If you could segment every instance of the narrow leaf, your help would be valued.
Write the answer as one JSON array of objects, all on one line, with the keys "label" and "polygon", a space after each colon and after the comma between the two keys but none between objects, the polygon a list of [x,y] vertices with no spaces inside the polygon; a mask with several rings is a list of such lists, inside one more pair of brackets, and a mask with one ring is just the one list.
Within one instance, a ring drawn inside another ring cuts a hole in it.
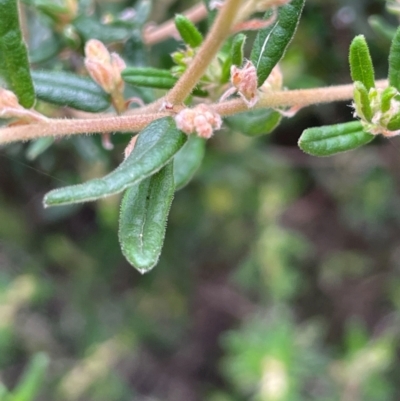
[{"label": "narrow leaf", "polygon": [[28,366],[23,376],[15,390],[12,393],[12,401],[29,401],[34,400],[42,385],[45,377],[45,373],[47,368],[49,364],[49,359],[47,355],[43,353],[38,353],[33,357]]},{"label": "narrow leaf", "polygon": [[193,48],[200,46],[203,41],[203,37],[194,24],[185,16],[178,13],[175,17],[175,25],[183,41],[188,45]]},{"label": "narrow leaf", "polygon": [[389,68],[388,75],[389,85],[395,87],[400,92],[400,27],[398,27],[394,36],[392,42],[389,54]]},{"label": "narrow leaf", "polygon": [[164,168],[154,175],[131,187],[125,193],[121,205],[119,228],[119,239],[122,251],[127,260],[138,270],[142,273],[146,273],[157,264],[163,245],[167,220],[174,193],[175,186],[174,186],[173,163],[169,163]]},{"label": "narrow leaf", "polygon": [[234,38],[232,43],[231,52],[230,51],[231,55],[232,64],[238,66],[242,66],[244,57],[244,47],[246,39],[246,35],[239,33]]},{"label": "narrow leaf", "polygon": [[122,76],[125,82],[136,86],[140,86],[156,88],[163,89],[169,89],[174,86],[178,79],[172,75],[170,71],[161,69],[141,67],[142,68],[133,67],[129,67],[122,72]]},{"label": "narrow leaf", "polygon": [[64,44],[64,40],[60,35],[52,34],[51,36],[43,40],[37,47],[29,49],[29,56],[30,62],[34,64],[37,63],[41,63],[50,59],[58,54]]},{"label": "narrow leaf", "polygon": [[397,95],[398,91],[393,87],[389,86],[382,91],[381,96],[381,112],[384,113],[390,110],[392,101],[393,98]]},{"label": "narrow leaf", "polygon": [[9,400],[11,401],[9,397],[8,399],[9,393],[6,387],[0,382],[0,400],[8,401]]},{"label": "narrow leaf", "polygon": [[185,145],[177,153],[174,158],[174,174],[175,190],[179,190],[188,184],[191,180],[200,166],[202,162],[205,152],[205,140],[195,135],[190,135]]},{"label": "narrow leaf", "polygon": [[361,123],[357,121],[346,123],[328,126],[310,128],[305,130],[300,137],[298,144],[300,148],[306,153],[316,156],[329,156],[341,152],[351,150],[369,143],[375,136],[363,131]]},{"label": "narrow leaf", "polygon": [[225,119],[228,126],[234,130],[239,132],[244,135],[254,137],[270,133],[278,126],[282,118],[280,113],[271,109],[259,109],[249,111],[232,116]]},{"label": "narrow leaf", "polygon": [[391,131],[395,131],[400,130],[400,113],[398,114],[397,114],[393,117],[391,119],[387,124],[387,129]]},{"label": "narrow leaf", "polygon": [[54,142],[54,138],[52,137],[45,137],[36,140],[30,143],[26,151],[26,155],[27,159],[32,161],[32,160],[36,159],[39,155],[46,151]]},{"label": "narrow leaf", "polygon": [[[257,69],[258,81],[258,86],[261,86],[267,78],[275,66],[283,56],[295,33],[297,28],[304,5],[305,0],[292,0],[278,9],[278,14],[276,19],[271,25],[264,29],[260,30],[254,42],[251,54],[251,60]],[[265,15],[265,19],[271,17],[271,13],[269,10]]]},{"label": "narrow leaf", "polygon": [[125,27],[117,26],[113,26],[113,24],[101,24],[98,20],[81,15],[74,20],[72,24],[84,40],[85,42],[91,39],[97,39],[104,43],[117,42],[123,41],[129,38],[130,34],[130,29]]},{"label": "narrow leaf", "polygon": [[129,187],[134,185],[157,172],[172,159],[175,154],[186,142],[187,136],[177,129],[174,120],[170,117],[167,117],[154,121],[150,124],[140,133],[134,149],[130,155],[113,171],[104,177],[98,179],[94,179],[82,184],[62,188],[51,191],[44,197],[44,206],[54,206],[95,200],[102,197],[118,193]]},{"label": "narrow leaf", "polygon": [[368,18],[368,21],[372,29],[381,37],[391,41],[395,35],[396,29],[391,25],[382,17],[378,15],[373,15]]},{"label": "narrow leaf", "polygon": [[103,89],[92,80],[90,78],[79,76],[69,72],[59,71],[32,71],[32,75],[34,82],[37,98],[44,101],[61,106],[65,106],[89,112],[97,112],[102,111],[110,107],[110,95],[103,91]]},{"label": "narrow leaf", "polygon": [[[129,84],[141,87],[145,87],[163,89],[171,89],[175,85],[178,80],[169,70],[164,69],[160,69],[148,67],[128,67],[121,73],[123,80]],[[194,88],[193,95],[203,97],[208,95],[207,92],[199,88]]]},{"label": "narrow leaf", "polygon": [[35,94],[31,76],[26,46],[23,40],[19,23],[18,6],[17,0],[0,0],[0,54],[1,58],[0,63],[2,64],[1,71],[10,89],[17,95],[20,104],[26,108],[32,107],[35,101]]},{"label": "narrow leaf", "polygon": [[375,85],[374,76],[374,70],[368,46],[364,36],[362,35],[357,35],[353,40],[350,46],[349,59],[352,81],[360,81],[365,87],[368,92]]},{"label": "narrow leaf", "polygon": [[359,81],[354,82],[354,89],[353,94],[356,111],[358,116],[368,121],[371,121],[372,115],[372,110],[370,105],[370,101],[367,90],[363,84]]}]

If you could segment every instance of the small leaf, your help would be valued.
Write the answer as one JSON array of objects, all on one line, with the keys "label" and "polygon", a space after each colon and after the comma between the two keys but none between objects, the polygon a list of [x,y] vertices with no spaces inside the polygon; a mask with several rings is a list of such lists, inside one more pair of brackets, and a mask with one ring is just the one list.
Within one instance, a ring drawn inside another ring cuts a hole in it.
[{"label": "small leaf", "polygon": [[377,15],[373,15],[368,18],[368,21],[372,29],[381,37],[391,41],[393,38],[396,32],[396,28],[389,24],[387,22],[383,17]]},{"label": "small leaf", "polygon": [[367,91],[374,87],[375,87],[374,74],[374,70],[368,46],[364,36],[362,35],[357,35],[353,40],[350,46],[349,56],[349,60],[351,72],[351,76],[353,81],[360,81],[365,87]]},{"label": "small leaf", "polygon": [[[275,66],[283,56],[295,33],[297,28],[304,5],[305,0],[292,0],[279,8],[277,18],[271,25],[266,28],[259,31],[253,45],[250,59],[257,68],[258,86],[261,86],[268,77]],[[272,16],[268,10],[264,17],[266,19]]]},{"label": "small leaf", "polygon": [[239,33],[234,37],[230,53],[231,55],[232,64],[240,67],[243,63],[244,55],[244,47],[246,39],[247,38],[245,34]]},{"label": "small leaf", "polygon": [[17,95],[20,104],[26,108],[32,107],[35,101],[35,94],[31,76],[26,46],[23,40],[19,23],[18,6],[17,0],[0,0],[0,54],[1,72],[10,89]]},{"label": "small leaf", "polygon": [[211,0],[203,0],[203,2],[205,5],[207,9],[207,23],[208,27],[211,27],[216,17],[217,13],[218,10],[216,9],[211,10],[210,8],[210,4]]},{"label": "small leaf", "polygon": [[[130,84],[141,87],[145,87],[163,89],[171,89],[175,85],[178,80],[178,78],[172,75],[172,74],[169,70],[153,68],[149,67],[127,67],[121,74],[124,81]],[[208,95],[207,92],[199,88],[194,88],[193,95],[203,97]]]},{"label": "small leaf", "polygon": [[5,401],[9,401],[7,400],[13,401],[9,398],[9,393],[6,387],[0,381],[0,400]]},{"label": "small leaf", "polygon": [[389,54],[389,70],[388,75],[389,85],[395,87],[400,92],[400,26],[396,31],[396,32],[393,38]]},{"label": "small leaf", "polygon": [[357,114],[359,117],[368,121],[371,121],[372,117],[372,110],[370,105],[370,101],[367,90],[363,84],[359,81],[354,82],[354,90],[353,95]]},{"label": "small leaf", "polygon": [[387,124],[387,129],[391,131],[395,131],[400,130],[400,112],[390,119],[390,120]]},{"label": "small leaf", "polygon": [[193,48],[199,47],[203,41],[203,37],[194,24],[185,16],[178,13],[175,17],[175,25],[183,41],[188,45]]},{"label": "small leaf", "polygon": [[49,359],[47,355],[43,353],[38,353],[33,357],[24,373],[22,378],[17,386],[12,393],[11,401],[30,401],[36,398],[38,392],[43,383],[45,377],[45,373],[47,368],[49,364]]},{"label": "small leaf", "polygon": [[384,113],[390,110],[391,104],[392,99],[396,96],[398,92],[395,87],[391,87],[389,86],[382,91],[381,96],[381,112]]},{"label": "small leaf", "polygon": [[63,45],[63,40],[59,36],[55,35],[51,35],[50,37],[46,39],[37,47],[29,50],[29,58],[32,64],[39,63],[46,61],[55,56],[56,56],[61,49]]},{"label": "small leaf", "polygon": [[37,98],[44,101],[61,106],[65,106],[89,112],[97,112],[102,111],[110,107],[110,95],[103,91],[103,89],[92,80],[90,78],[79,76],[69,72],[59,71],[32,71],[32,75],[34,82]]},{"label": "small leaf", "polygon": [[119,228],[119,239],[122,251],[127,260],[138,270],[143,274],[149,271],[157,264],[163,245],[167,220],[175,189],[173,170],[173,163],[169,163],[162,170],[150,177],[131,187],[125,193],[121,205]]},{"label": "small leaf", "polygon": [[300,148],[306,153],[316,156],[329,156],[341,152],[351,150],[369,143],[375,136],[365,132],[364,133],[361,123],[357,121],[328,126],[310,128],[305,130],[300,137],[298,144]]},{"label": "small leaf", "polygon": [[272,109],[259,109],[249,111],[232,116],[225,119],[228,126],[244,135],[254,137],[270,133],[278,126],[282,118],[280,113]]},{"label": "small leaf", "polygon": [[72,24],[85,42],[91,39],[97,39],[104,43],[117,42],[123,41],[129,38],[130,34],[130,30],[128,28],[119,26],[113,26],[113,24],[102,24],[98,22],[98,20],[81,15],[74,20]]},{"label": "small leaf", "polygon": [[134,185],[152,175],[158,171],[171,160],[178,150],[183,146],[188,137],[177,129],[174,121],[170,116],[154,121],[150,124],[140,133],[134,149],[128,157],[113,171],[104,177],[98,179],[94,179],[82,184],[62,188],[51,191],[44,197],[44,207],[83,202],[95,200],[99,198],[118,193],[129,187]]},{"label": "small leaf", "polygon": [[36,140],[30,143],[26,151],[26,155],[27,159],[32,161],[32,160],[36,159],[39,155],[46,151],[54,142],[54,138],[52,137],[45,137]]},{"label": "small leaf", "polygon": [[202,162],[205,152],[205,140],[195,135],[190,135],[186,143],[177,153],[174,158],[174,174],[175,190],[181,189],[189,183],[200,166]]},{"label": "small leaf", "polygon": [[127,67],[122,73],[122,77],[124,81],[128,83],[136,86],[140,86],[156,88],[163,89],[169,89],[174,86],[178,79],[172,75],[170,71],[162,69],[141,67]]}]

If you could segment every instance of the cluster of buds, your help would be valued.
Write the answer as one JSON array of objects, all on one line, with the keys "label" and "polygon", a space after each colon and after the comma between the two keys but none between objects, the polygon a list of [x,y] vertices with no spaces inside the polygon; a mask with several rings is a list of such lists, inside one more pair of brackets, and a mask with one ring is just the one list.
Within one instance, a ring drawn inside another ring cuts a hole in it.
[{"label": "cluster of buds", "polygon": [[24,107],[20,105],[16,96],[13,92],[2,88],[0,88],[0,118],[7,119],[16,119],[19,124],[23,124],[30,123],[47,120],[47,118],[34,110],[25,109]]},{"label": "cluster of buds", "polygon": [[186,108],[180,111],[175,117],[175,121],[178,129],[187,134],[197,133],[198,136],[208,139],[213,135],[214,130],[220,129],[222,124],[222,120],[219,114],[217,113],[210,107],[205,104],[200,104],[192,108]]},{"label": "cluster of buds", "polygon": [[257,72],[256,68],[251,61],[246,61],[246,62],[242,69],[233,64],[231,67],[231,73],[230,80],[232,87],[225,92],[222,96],[220,102],[226,99],[234,93],[238,93],[243,100],[249,108],[253,107],[257,102],[259,100],[257,87],[258,83]]},{"label": "cluster of buds", "polygon": [[123,92],[124,87],[124,83],[121,76],[121,72],[127,67],[124,61],[117,53],[110,53],[102,42],[95,39],[90,39],[85,46],[85,64],[86,68],[93,80],[99,84],[106,92],[112,95]]},{"label": "cluster of buds", "polygon": [[388,87],[384,89],[372,87],[366,95],[365,89],[360,82],[356,81],[354,91],[354,116],[360,118],[361,123],[365,131],[375,135],[381,134],[387,137],[395,136],[400,134],[400,94],[395,87]]}]

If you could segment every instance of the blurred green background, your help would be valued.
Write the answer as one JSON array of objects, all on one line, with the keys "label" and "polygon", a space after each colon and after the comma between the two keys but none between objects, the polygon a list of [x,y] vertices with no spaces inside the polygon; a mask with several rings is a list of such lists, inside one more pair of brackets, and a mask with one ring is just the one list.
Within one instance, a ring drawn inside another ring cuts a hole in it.
[{"label": "blurred green background", "polygon": [[[0,398],[16,401],[182,401],[306,401],[384,401],[400,399],[399,331],[400,315],[400,142],[395,139],[376,139],[370,146],[322,160],[305,155],[295,146],[303,128],[349,121],[353,114],[348,102],[306,108],[290,119],[285,119],[271,135],[251,139],[226,128],[209,141],[203,165],[192,182],[175,196],[168,225],[165,246],[159,263],[153,271],[143,276],[130,267],[121,254],[117,239],[119,197],[108,198],[95,203],[44,210],[40,201],[48,190],[104,174],[119,163],[128,136],[115,136],[115,150],[108,152],[102,149],[99,138],[83,136],[59,141],[31,162],[26,156],[27,144],[16,144],[0,149],[0,379]],[[291,88],[350,83],[347,59],[349,43],[356,34],[364,33],[369,43],[378,78],[385,78],[390,41],[368,24],[370,15],[379,15],[395,28],[399,21],[385,10],[384,0],[307,0],[301,25],[282,63],[285,86]],[[35,69],[50,68],[79,71],[82,65],[82,34],[68,27],[54,35],[54,23],[39,6],[43,1],[26,1],[24,5],[30,34],[29,46],[36,58]],[[131,29],[129,38],[112,45],[132,65],[149,62],[152,66],[171,66],[169,54],[181,45],[172,39],[150,48],[143,48],[137,29]],[[81,1],[80,7],[96,21],[108,13],[114,16],[136,3],[129,1]],[[161,22],[193,5],[193,1],[154,1],[149,19]],[[53,54],[41,55],[51,42],[56,48]],[[147,91],[141,94],[149,100],[161,94]],[[4,387],[18,395],[8,399]],[[51,113],[48,105],[39,106]]]}]

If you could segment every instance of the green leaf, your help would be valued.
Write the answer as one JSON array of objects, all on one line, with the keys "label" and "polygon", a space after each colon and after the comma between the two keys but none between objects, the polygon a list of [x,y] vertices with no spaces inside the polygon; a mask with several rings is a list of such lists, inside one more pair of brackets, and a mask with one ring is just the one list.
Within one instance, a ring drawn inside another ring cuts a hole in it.
[{"label": "green leaf", "polygon": [[203,0],[203,2],[205,5],[207,9],[207,23],[208,27],[211,27],[214,22],[215,19],[217,14],[217,9],[210,10],[210,4],[211,0]]},{"label": "green leaf", "polygon": [[140,86],[156,88],[163,89],[168,89],[172,88],[175,84],[179,78],[174,77],[169,70],[160,69],[148,67],[128,67],[121,74],[124,81],[128,83],[136,86]]},{"label": "green leaf", "polygon": [[389,68],[388,75],[389,85],[395,87],[400,92],[400,26],[396,31],[396,32],[393,38],[389,54]]},{"label": "green leaf", "polygon": [[0,400],[4,401],[8,401],[9,399],[8,397],[9,393],[6,387],[0,382]]},{"label": "green leaf", "polygon": [[[121,74],[124,81],[129,84],[136,86],[163,89],[171,89],[175,85],[178,80],[178,78],[172,75],[172,73],[168,70],[149,67],[127,67]],[[194,88],[193,95],[203,97],[208,95],[207,92],[199,88]]]},{"label": "green leaf", "polygon": [[33,49],[29,49],[29,57],[30,61],[34,64],[43,62],[55,57],[62,48],[64,44],[63,40],[60,36],[56,35],[52,35],[46,39],[37,47]]},{"label": "green leaf", "polygon": [[82,15],[76,18],[72,23],[76,30],[78,32],[85,42],[91,39],[98,39],[104,43],[117,42],[123,41],[129,38],[130,34],[130,30],[128,28],[119,26],[113,26],[113,24],[103,24],[99,23],[97,19],[87,17]]},{"label": "green leaf", "polygon": [[130,187],[125,193],[121,204],[121,208],[119,226],[119,239],[122,251],[127,260],[142,274],[147,272],[157,264],[163,245],[167,220],[175,189],[173,169],[173,163],[169,163],[162,170],[150,177],[142,181],[137,185]]},{"label": "green leaf", "polygon": [[398,114],[397,114],[393,117],[390,120],[387,124],[387,129],[391,131],[395,131],[400,130],[400,113]]},{"label": "green leaf", "polygon": [[376,86],[375,85],[374,74],[374,70],[368,46],[364,36],[362,35],[357,35],[353,40],[350,46],[349,59],[352,81],[360,81],[365,87],[367,91]]},{"label": "green leaf", "polygon": [[27,159],[32,161],[32,160],[36,159],[39,155],[46,151],[54,142],[54,138],[52,137],[45,137],[36,140],[30,143],[26,151],[26,155]]},{"label": "green leaf", "polygon": [[17,95],[20,104],[26,108],[32,107],[35,101],[35,94],[31,76],[26,46],[23,40],[19,22],[18,7],[17,0],[0,0],[0,54],[1,72],[10,89]]},{"label": "green leaf", "polygon": [[[277,18],[271,25],[266,28],[259,31],[253,45],[250,59],[257,69],[258,83],[260,87],[268,77],[275,66],[283,56],[295,33],[297,28],[304,5],[305,0],[293,0],[279,8]],[[269,10],[265,15],[265,19],[271,18],[271,13]]]},{"label": "green leaf", "polygon": [[179,14],[175,15],[175,25],[183,41],[188,45],[193,48],[199,47],[203,41],[203,37],[196,27],[186,16]]},{"label": "green leaf", "polygon": [[368,21],[372,29],[380,36],[391,41],[393,38],[396,32],[396,28],[389,24],[387,22],[383,17],[377,15],[373,15],[368,18]]},{"label": "green leaf", "polygon": [[354,89],[353,94],[355,105],[356,111],[358,116],[370,122],[372,118],[372,110],[370,105],[370,101],[367,90],[363,84],[359,81],[354,82]]},{"label": "green leaf", "polygon": [[259,109],[248,111],[226,118],[225,121],[229,127],[243,134],[244,135],[254,137],[270,133],[278,126],[282,118],[280,113],[272,109]]},{"label": "green leaf", "polygon": [[364,133],[361,123],[358,121],[351,122],[328,126],[310,128],[305,130],[300,137],[298,144],[300,148],[306,153],[316,156],[329,156],[341,152],[351,150],[369,143],[375,136],[365,132]]},{"label": "green leaf", "polygon": [[90,78],[79,76],[69,72],[59,71],[32,71],[32,75],[34,82],[37,98],[44,101],[61,106],[65,106],[89,112],[97,112],[102,111],[110,107],[110,95],[103,91],[103,89],[92,80]]},{"label": "green leaf", "polygon": [[222,61],[220,83],[223,84],[228,82],[230,78],[230,74],[231,66],[234,65],[240,66],[243,64],[244,56],[244,45],[247,37],[244,34],[240,33],[235,36],[227,41],[221,50],[220,54]]},{"label": "green leaf", "polygon": [[244,47],[246,39],[247,38],[245,34],[239,33],[234,37],[230,53],[231,55],[232,65],[241,66],[242,66],[244,57]]},{"label": "green leaf", "polygon": [[53,21],[57,22],[57,21],[62,14],[68,13],[68,9],[67,9],[66,5],[57,4],[57,2],[50,0],[35,0],[33,6],[38,10],[52,19]]},{"label": "green leaf", "polygon": [[49,359],[47,355],[43,353],[38,353],[33,357],[28,366],[22,378],[17,386],[12,393],[11,400],[14,401],[31,401],[35,399],[38,392],[44,380],[46,370],[49,364]]},{"label": "green leaf", "polygon": [[205,140],[195,135],[190,135],[185,145],[177,153],[174,158],[174,174],[175,190],[181,189],[189,183],[200,166],[202,162],[205,152]]},{"label": "green leaf", "polygon": [[154,121],[150,124],[140,133],[134,149],[128,157],[113,171],[104,177],[98,179],[94,179],[82,184],[62,188],[51,191],[44,197],[44,206],[54,206],[95,200],[102,197],[118,193],[131,186],[136,184],[157,172],[170,161],[187,140],[187,136],[177,129],[174,120],[170,117],[167,117]]},{"label": "green leaf", "polygon": [[395,89],[397,88],[391,87],[389,86],[382,91],[381,96],[381,102],[380,109],[381,107],[381,112],[384,113],[390,110],[391,106],[392,100],[397,94],[399,92]]}]

